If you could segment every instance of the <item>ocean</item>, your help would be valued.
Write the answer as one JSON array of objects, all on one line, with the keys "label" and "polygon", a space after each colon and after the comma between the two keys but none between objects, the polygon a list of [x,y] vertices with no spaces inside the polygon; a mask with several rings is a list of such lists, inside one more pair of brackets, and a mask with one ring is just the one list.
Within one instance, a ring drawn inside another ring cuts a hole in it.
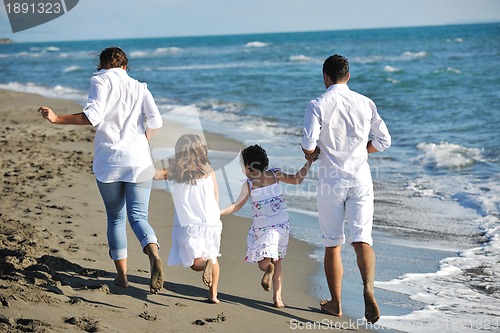
[{"label": "ocean", "polygon": [[[330,55],[337,53],[348,57],[351,67],[350,88],[372,98],[391,133],[394,144],[387,151],[370,155],[375,191],[374,247],[377,253],[376,291],[382,312],[381,320],[373,328],[382,331],[420,332],[425,331],[455,332],[500,331],[500,151],[498,126],[500,119],[500,23],[488,24],[360,30],[118,40],[1,44],[0,49],[0,88],[74,100],[83,105],[86,99],[90,77],[95,70],[99,52],[107,46],[121,46],[129,56],[129,75],[147,83],[165,117],[189,123],[196,117],[195,126],[241,141],[245,145],[260,144],[268,151],[271,165],[292,172],[303,165],[303,156],[300,149],[301,129],[305,107],[309,101],[324,92],[321,63]],[[322,262],[322,249],[315,205],[317,171],[314,166],[302,186],[283,186],[291,216],[292,236],[317,246],[310,259]],[[352,248],[344,246],[344,313],[355,318],[362,318],[361,284]],[[243,177],[238,171],[238,155],[212,152],[222,189],[221,205],[229,203],[238,193]],[[312,293],[320,298],[329,297],[323,273],[314,273]],[[247,206],[240,214],[250,216]],[[195,112],[186,114],[186,105]]]}]

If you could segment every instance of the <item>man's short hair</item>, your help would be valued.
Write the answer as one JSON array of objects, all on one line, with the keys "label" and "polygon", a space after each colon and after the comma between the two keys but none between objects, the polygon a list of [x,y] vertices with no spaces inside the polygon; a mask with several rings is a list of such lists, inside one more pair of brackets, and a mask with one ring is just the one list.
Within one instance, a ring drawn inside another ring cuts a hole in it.
[{"label": "man's short hair", "polygon": [[331,56],[326,59],[323,65],[323,73],[327,75],[335,84],[346,79],[349,73],[349,63],[347,59],[340,55],[336,54]]}]

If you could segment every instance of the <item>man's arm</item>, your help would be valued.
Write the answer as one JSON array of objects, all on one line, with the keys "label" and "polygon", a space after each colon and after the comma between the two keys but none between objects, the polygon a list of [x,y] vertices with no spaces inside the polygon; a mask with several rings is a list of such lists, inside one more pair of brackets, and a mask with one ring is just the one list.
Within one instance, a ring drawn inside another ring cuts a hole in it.
[{"label": "man's arm", "polygon": [[303,134],[302,140],[301,147],[305,155],[305,159],[308,160],[313,157],[315,152],[318,148],[317,146],[317,142],[321,128],[321,120],[318,114],[315,109],[315,105],[312,101],[307,107],[305,113],[304,119]]},{"label": "man's arm", "polygon": [[380,152],[373,146],[371,139],[370,141],[369,139],[367,146],[367,150],[369,154],[372,153]]},{"label": "man's arm", "polygon": [[391,137],[389,132],[385,123],[378,113],[375,105],[372,101],[371,105],[373,116],[372,116],[370,133],[369,136],[372,139],[368,141],[367,147],[368,153],[381,152],[390,147],[391,145]]}]

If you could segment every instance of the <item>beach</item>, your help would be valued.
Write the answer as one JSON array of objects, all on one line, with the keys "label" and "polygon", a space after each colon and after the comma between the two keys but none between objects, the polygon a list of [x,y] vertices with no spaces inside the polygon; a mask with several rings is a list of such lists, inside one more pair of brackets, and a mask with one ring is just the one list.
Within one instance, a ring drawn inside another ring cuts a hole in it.
[{"label": "beach", "polygon": [[[52,106],[59,112],[79,112],[87,99],[89,84],[100,50],[117,44],[128,54],[130,76],[148,84],[166,124],[150,143],[156,163],[172,154],[172,145],[182,132],[203,133],[219,184],[221,207],[235,200],[244,180],[237,151],[243,146],[258,144],[267,150],[271,166],[292,172],[304,164],[300,147],[304,110],[309,100],[325,92],[320,67],[327,56],[337,53],[347,56],[352,67],[349,88],[373,99],[394,140],[389,150],[369,156],[375,195],[373,235],[377,262],[375,285],[381,316],[375,328],[379,333],[436,331],[455,333],[482,330],[497,331],[499,321],[500,257],[500,148],[492,138],[497,137],[500,104],[497,48],[500,42],[499,23],[381,29],[247,34],[216,36],[108,39],[84,41],[11,43],[0,45],[0,103],[2,168],[0,293],[2,330],[32,323],[30,318],[42,320],[70,331],[64,320],[79,324],[83,299],[89,316],[100,319],[101,330],[123,330],[121,316],[103,318],[109,308],[118,313],[130,311],[128,317],[165,324],[172,318],[193,330],[192,324],[207,308],[211,319],[224,312],[228,319],[221,324],[206,324],[203,329],[229,329],[230,322],[268,326],[261,318],[271,317],[273,322],[288,322],[284,330],[310,328],[298,320],[330,320],[318,312],[319,300],[329,297],[322,265],[324,249],[316,209],[318,163],[314,163],[302,185],[282,185],[290,217],[292,241],[285,262],[284,311],[271,308],[271,295],[259,288],[261,274],[255,266],[243,262],[245,239],[250,221],[236,217],[223,218],[221,296],[223,303],[218,307],[176,307],[196,297],[195,306],[203,304],[205,293],[199,274],[180,268],[166,267],[166,288],[159,298],[147,295],[149,267],[134,238],[129,240],[132,289],[124,291],[113,287],[114,267],[106,249],[104,208],[91,171],[93,131],[91,127],[51,126],[35,111],[42,103]],[[344,246],[343,314],[352,318],[364,317],[361,280],[352,246]],[[151,204],[151,221],[158,233],[165,267],[170,248],[172,208],[166,191],[167,182],[155,181]],[[73,311],[43,310],[47,298],[62,308],[70,298]],[[119,305],[116,300],[142,300],[139,306]],[[248,204],[237,215],[251,217]],[[105,284],[112,294],[94,292]],[[43,291],[42,296],[32,296],[32,290]],[[46,319],[58,313],[57,321]],[[90,303],[98,310],[89,313]]]},{"label": "beach", "polygon": [[[287,308],[280,309],[273,307],[272,294],[263,291],[260,285],[262,274],[255,265],[244,263],[246,237],[251,220],[236,216],[224,217],[220,260],[221,272],[219,287],[220,305],[206,303],[207,290],[201,280],[201,274],[185,268],[167,266],[173,216],[173,206],[169,193],[162,190],[153,190],[150,203],[150,222],[159,237],[165,278],[164,288],[156,295],[149,295],[149,263],[129,228],[129,288],[124,289],[114,285],[115,272],[113,263],[108,256],[105,210],[91,171],[94,129],[90,126],[54,126],[43,120],[36,110],[42,105],[50,106],[59,114],[81,112],[81,106],[68,100],[46,98],[39,95],[0,90],[0,133],[2,161],[2,195],[0,215],[0,332],[136,332],[140,331],[177,332],[281,332],[304,328],[342,328],[357,331],[367,331],[363,326],[356,327],[357,322],[346,317],[338,318],[322,314],[319,310],[319,300],[311,295],[311,279],[319,264],[309,257],[313,249],[310,244],[290,238],[287,256],[284,261],[284,280],[283,299]],[[239,143],[216,134],[206,133],[216,145],[210,149],[240,149]]]}]

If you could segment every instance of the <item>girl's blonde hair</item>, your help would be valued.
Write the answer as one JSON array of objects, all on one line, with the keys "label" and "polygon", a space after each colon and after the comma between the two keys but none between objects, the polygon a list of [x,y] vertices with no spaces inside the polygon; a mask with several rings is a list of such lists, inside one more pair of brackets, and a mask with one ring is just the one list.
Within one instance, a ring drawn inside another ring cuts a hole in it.
[{"label": "girl's blonde hair", "polygon": [[206,147],[199,136],[195,134],[183,134],[178,140],[175,147],[175,156],[169,159],[168,174],[169,179],[179,183],[186,183],[196,185],[197,180],[207,177],[210,173],[210,162],[208,158],[208,152]]}]

